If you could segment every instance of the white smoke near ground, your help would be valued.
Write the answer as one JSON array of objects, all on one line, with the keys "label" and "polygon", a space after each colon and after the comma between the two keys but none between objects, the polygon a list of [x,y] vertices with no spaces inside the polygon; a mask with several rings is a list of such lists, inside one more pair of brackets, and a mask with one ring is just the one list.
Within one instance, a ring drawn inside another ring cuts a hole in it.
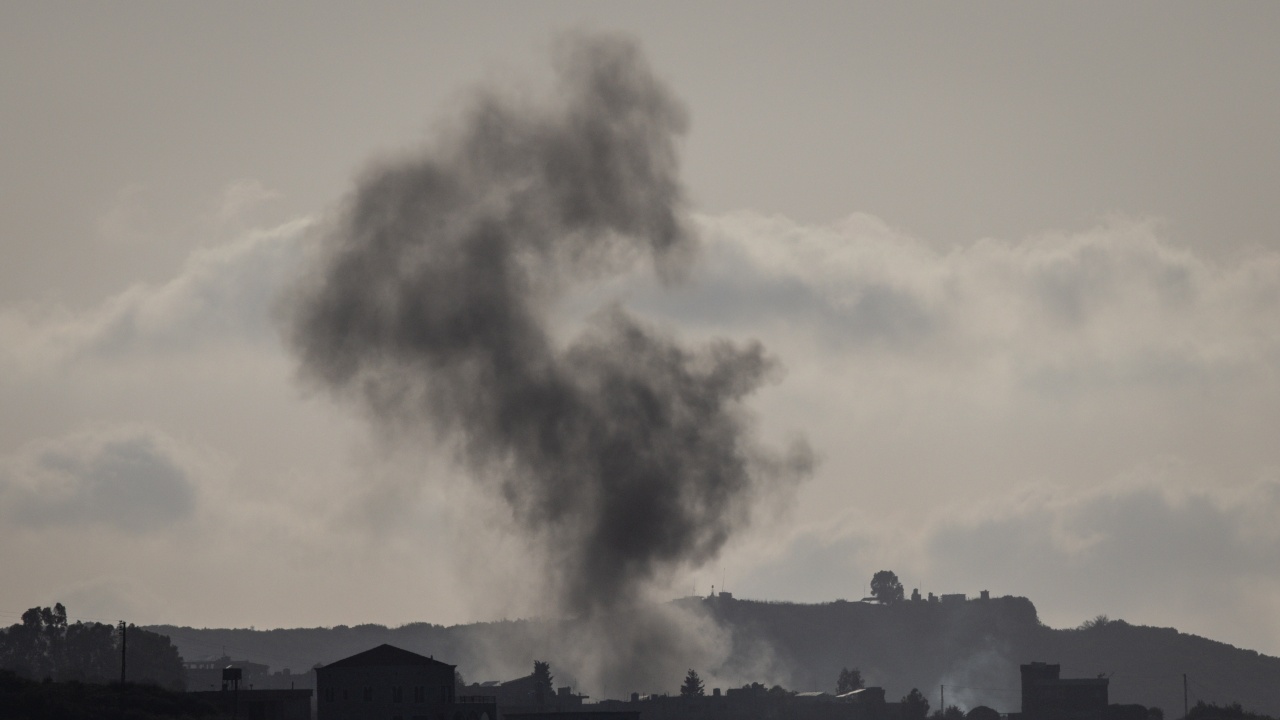
[{"label": "white smoke near ground", "polygon": [[1022,692],[1016,682],[1019,677],[1019,664],[1001,642],[988,637],[983,645],[955,664],[937,683],[940,689],[939,704],[945,700],[946,707],[956,706],[965,711],[981,706],[1004,709],[1017,707]]}]

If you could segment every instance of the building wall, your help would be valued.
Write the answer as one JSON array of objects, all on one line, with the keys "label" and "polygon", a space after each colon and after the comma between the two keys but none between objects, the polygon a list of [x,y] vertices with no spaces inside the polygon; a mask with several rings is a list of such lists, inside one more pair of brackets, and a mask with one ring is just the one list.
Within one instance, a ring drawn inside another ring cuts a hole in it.
[{"label": "building wall", "polygon": [[317,720],[498,720],[497,706],[491,698],[456,698],[452,666],[440,665],[333,667],[317,668]]},{"label": "building wall", "polygon": [[317,720],[364,720],[369,717],[390,720],[399,716],[403,720],[418,717],[438,720],[451,716],[450,710],[455,701],[452,669],[446,665],[431,666],[402,666],[380,667],[375,666],[318,668],[316,672],[317,684]]},{"label": "building wall", "polygon": [[1066,718],[1081,720],[1103,717],[1107,710],[1109,699],[1109,682],[1106,678],[1061,679],[1059,664],[1035,663],[1021,665],[1022,693],[1022,714],[1029,720],[1055,720]]}]

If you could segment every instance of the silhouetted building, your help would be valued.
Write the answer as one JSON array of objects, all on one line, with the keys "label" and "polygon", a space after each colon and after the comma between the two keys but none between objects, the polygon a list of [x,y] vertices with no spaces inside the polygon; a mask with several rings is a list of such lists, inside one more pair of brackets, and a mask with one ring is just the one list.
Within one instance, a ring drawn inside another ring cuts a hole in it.
[{"label": "silhouetted building", "polygon": [[[883,688],[868,688],[837,696],[824,692],[806,692],[794,693],[772,690],[758,683],[739,688],[729,688],[723,693],[697,697],[631,694],[631,701],[606,700],[589,707],[605,710],[635,710],[642,712],[645,720],[897,720],[896,704],[885,703]],[[580,714],[574,712],[569,720],[579,720]],[[511,715],[504,712],[504,720],[510,720]]]},{"label": "silhouetted building", "polygon": [[1109,680],[1105,678],[1067,679],[1060,678],[1060,665],[1040,662],[1020,665],[1022,686],[1022,720],[1103,720],[1107,713]]},{"label": "silhouetted building", "polygon": [[182,663],[182,673],[186,678],[188,691],[215,691],[223,686],[223,668],[228,667],[239,667],[243,683],[240,687],[247,688],[249,684],[268,675],[269,666],[246,660],[232,660],[227,654],[220,657],[207,657],[201,660],[194,660]]},{"label": "silhouetted building", "polygon": [[222,670],[229,667],[241,669],[240,689],[313,689],[312,673],[294,673],[288,668],[272,673],[268,665],[242,660],[236,660],[226,655],[214,658],[206,658],[182,663],[186,690],[191,692],[217,690],[221,687]]},{"label": "silhouetted building", "polygon": [[969,710],[965,715],[965,720],[1000,720],[1001,714],[992,708],[984,705],[979,705]]},{"label": "silhouetted building", "polygon": [[527,713],[571,710],[582,707],[584,700],[589,696],[573,693],[570,686],[559,687],[551,696],[539,698],[534,675],[533,674],[507,681],[487,681],[465,686],[462,690],[466,695],[491,696],[499,707],[504,717],[514,713]]},{"label": "silhouetted building", "polygon": [[317,692],[317,720],[362,720],[369,718],[416,720],[497,720],[497,707],[492,696],[455,697],[455,666],[389,645],[383,645],[315,669]]},{"label": "silhouetted building", "polygon": [[274,689],[259,689],[249,690],[244,688],[237,690],[198,691],[191,693],[216,705],[227,717],[237,717],[246,720],[311,720],[311,689],[286,690]]}]

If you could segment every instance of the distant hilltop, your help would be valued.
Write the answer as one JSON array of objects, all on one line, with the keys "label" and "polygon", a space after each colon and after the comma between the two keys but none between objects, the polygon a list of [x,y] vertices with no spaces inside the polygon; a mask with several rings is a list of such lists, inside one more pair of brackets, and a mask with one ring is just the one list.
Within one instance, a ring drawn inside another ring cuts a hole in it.
[{"label": "distant hilltop", "polygon": [[[704,669],[720,676],[757,677],[767,684],[777,683],[792,690],[834,692],[842,668],[858,668],[867,684],[882,687],[894,699],[917,687],[937,698],[940,686],[946,686],[946,703],[968,708],[985,705],[1003,712],[1017,710],[1019,665],[1040,661],[1060,664],[1065,677],[1111,677],[1111,702],[1161,707],[1168,718],[1182,716],[1184,672],[1188,677],[1190,701],[1237,702],[1256,712],[1280,716],[1280,659],[1166,628],[1140,626],[1101,617],[1072,630],[1044,627],[1031,600],[1021,597],[953,596],[884,602],[839,601],[817,604],[745,600],[719,593],[672,601],[714,620],[732,641],[723,667]],[[572,620],[518,620],[443,627],[419,622],[391,629],[380,625],[259,631],[155,626],[150,629],[170,636],[186,658],[198,657],[217,647],[244,659],[298,672],[385,643],[450,659],[464,676],[474,680],[507,679],[524,676],[535,659],[556,659],[574,632]],[[642,692],[666,691],[662,688],[633,688]],[[669,689],[674,691],[681,677],[675,676]]]},{"label": "distant hilltop", "polygon": [[766,642],[793,673],[792,687],[824,689],[843,667],[858,667],[868,684],[885,686],[891,695],[916,687],[925,689],[948,685],[947,696],[970,707],[986,705],[1005,711],[1013,709],[1019,665],[1046,660],[1061,664],[1064,676],[1111,677],[1111,702],[1140,704],[1164,708],[1167,717],[1182,716],[1184,672],[1192,688],[1189,701],[1240,702],[1244,707],[1271,715],[1280,714],[1280,659],[1166,628],[1140,626],[1101,617],[1073,629],[1053,629],[1041,624],[1033,602],[1024,597],[990,597],[984,592],[974,599],[959,595],[887,603],[838,601],[821,604],[758,602],[718,596],[701,600],[721,622],[740,631],[735,636]]}]

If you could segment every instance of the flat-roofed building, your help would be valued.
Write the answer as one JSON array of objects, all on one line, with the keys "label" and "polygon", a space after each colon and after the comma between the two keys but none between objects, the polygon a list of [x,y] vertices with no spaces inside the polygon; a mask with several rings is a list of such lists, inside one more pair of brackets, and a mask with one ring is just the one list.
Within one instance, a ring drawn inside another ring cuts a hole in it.
[{"label": "flat-roofed building", "polygon": [[1102,720],[1107,712],[1109,700],[1109,681],[1106,677],[1071,679],[1060,678],[1060,665],[1039,662],[1020,665],[1022,684],[1022,715],[1025,720]]}]

